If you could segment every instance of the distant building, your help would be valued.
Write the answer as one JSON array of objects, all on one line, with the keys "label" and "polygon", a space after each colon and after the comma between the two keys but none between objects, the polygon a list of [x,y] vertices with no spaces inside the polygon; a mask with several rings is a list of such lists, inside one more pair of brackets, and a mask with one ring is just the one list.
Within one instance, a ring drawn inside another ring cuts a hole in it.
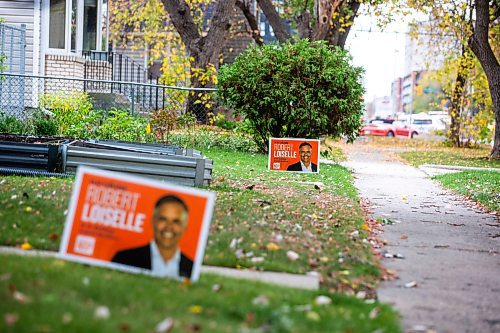
[{"label": "distant building", "polygon": [[[437,40],[438,36],[431,34],[430,23],[428,22],[420,22],[417,28],[413,28],[410,34],[406,34],[405,47],[405,62],[404,73],[407,75],[414,71],[426,71],[439,69],[443,66],[444,60],[444,54],[442,50],[436,47],[434,47],[436,43],[444,43],[445,41],[441,39]],[[416,38],[412,38],[413,34],[417,36]]]},{"label": "distant building", "polygon": [[[426,21],[418,23],[418,27],[413,28],[410,34],[406,35],[405,48],[405,74],[402,80],[401,96],[402,104],[401,109],[408,114],[411,110],[413,101],[416,93],[415,89],[419,85],[420,79],[424,76],[425,72],[436,70],[442,68],[444,61],[444,53],[441,48],[434,45],[447,43],[449,42],[431,33],[430,23]],[[411,37],[417,35],[416,39]]]},{"label": "distant building", "polygon": [[391,85],[391,95],[393,110],[393,114],[396,115],[403,112],[403,102],[402,98],[403,78],[396,78]]},{"label": "distant building", "polygon": [[365,118],[366,120],[375,119],[385,119],[394,117],[393,106],[392,100],[388,95],[383,97],[377,97],[371,102],[366,105],[366,111]]}]

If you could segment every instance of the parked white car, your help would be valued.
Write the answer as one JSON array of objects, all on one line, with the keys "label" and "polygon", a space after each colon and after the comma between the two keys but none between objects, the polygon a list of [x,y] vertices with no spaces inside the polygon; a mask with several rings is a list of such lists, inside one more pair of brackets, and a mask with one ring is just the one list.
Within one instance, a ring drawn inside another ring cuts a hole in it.
[{"label": "parked white car", "polygon": [[438,114],[419,113],[410,115],[406,115],[398,117],[398,120],[409,123],[411,117],[411,127],[418,131],[420,133],[429,133],[433,131],[440,130],[444,130],[449,127],[450,121],[450,116],[446,113],[442,113],[439,111],[434,111]]}]

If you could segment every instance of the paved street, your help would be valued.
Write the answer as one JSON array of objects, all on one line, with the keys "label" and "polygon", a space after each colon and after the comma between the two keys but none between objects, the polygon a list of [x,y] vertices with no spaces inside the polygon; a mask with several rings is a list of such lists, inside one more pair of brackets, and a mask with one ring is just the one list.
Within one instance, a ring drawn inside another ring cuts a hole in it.
[{"label": "paved street", "polygon": [[497,216],[482,212],[442,188],[422,171],[402,163],[385,154],[382,150],[356,143],[346,146],[350,161],[343,164],[354,170],[355,184],[362,196],[372,202],[373,218],[386,218],[394,223],[384,226],[383,238],[389,242],[383,250],[391,254],[401,254],[404,258],[383,258],[383,265],[397,272],[399,279],[382,283],[378,296],[381,301],[394,304],[402,316],[402,322],[406,332],[500,332],[500,221]]}]

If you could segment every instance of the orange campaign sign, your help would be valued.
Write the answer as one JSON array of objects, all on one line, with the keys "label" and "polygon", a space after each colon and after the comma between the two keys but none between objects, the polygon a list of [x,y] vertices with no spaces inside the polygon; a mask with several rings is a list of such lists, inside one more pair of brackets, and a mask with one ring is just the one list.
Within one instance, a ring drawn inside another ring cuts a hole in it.
[{"label": "orange campaign sign", "polygon": [[74,261],[139,273],[196,281],[199,276],[215,200],[215,193],[197,189],[181,187],[151,179],[138,177],[126,174],[84,167],[79,167],[76,178],[59,253],[62,258]]},{"label": "orange campaign sign", "polygon": [[269,143],[269,161],[268,168],[271,170],[295,172],[308,172],[319,173],[319,163],[320,141],[312,139],[284,138],[270,138]]}]

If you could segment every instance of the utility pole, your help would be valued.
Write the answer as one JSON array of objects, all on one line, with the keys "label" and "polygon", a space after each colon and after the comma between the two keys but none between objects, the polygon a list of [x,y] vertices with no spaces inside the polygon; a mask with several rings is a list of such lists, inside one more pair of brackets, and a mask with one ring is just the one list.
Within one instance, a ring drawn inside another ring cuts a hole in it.
[{"label": "utility pole", "polygon": [[415,77],[416,79],[415,71],[412,71],[411,74],[410,100],[409,119],[409,125],[408,138],[411,138],[412,128],[412,122],[413,104],[413,97],[414,93],[413,93],[415,85]]}]

